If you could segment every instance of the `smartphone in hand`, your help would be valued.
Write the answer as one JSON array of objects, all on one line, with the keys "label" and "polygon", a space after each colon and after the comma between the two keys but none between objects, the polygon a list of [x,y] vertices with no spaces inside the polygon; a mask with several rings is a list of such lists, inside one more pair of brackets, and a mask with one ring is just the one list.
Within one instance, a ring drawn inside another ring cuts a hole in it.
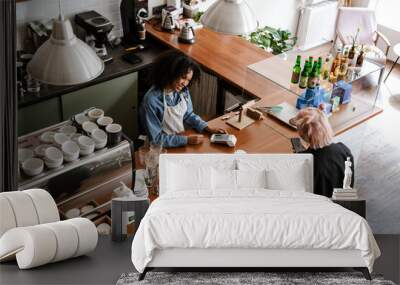
[{"label": "smartphone in hand", "polygon": [[302,144],[300,138],[296,137],[297,138],[291,138],[290,141],[291,139],[292,148],[294,153],[298,153],[302,152],[306,150]]}]

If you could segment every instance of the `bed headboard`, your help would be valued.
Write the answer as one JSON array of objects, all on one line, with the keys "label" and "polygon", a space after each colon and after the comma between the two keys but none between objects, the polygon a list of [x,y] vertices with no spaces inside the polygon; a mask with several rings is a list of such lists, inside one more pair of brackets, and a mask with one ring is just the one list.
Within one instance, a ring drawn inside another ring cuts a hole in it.
[{"label": "bed headboard", "polygon": [[169,190],[167,186],[174,182],[169,179],[177,179],[168,171],[172,171],[174,165],[178,165],[188,167],[201,167],[208,166],[223,169],[250,169],[260,167],[279,172],[284,173],[286,178],[291,172],[296,172],[297,177],[301,176],[305,191],[313,193],[313,156],[310,154],[161,154],[159,162],[159,181],[160,185],[159,190],[161,196]]}]

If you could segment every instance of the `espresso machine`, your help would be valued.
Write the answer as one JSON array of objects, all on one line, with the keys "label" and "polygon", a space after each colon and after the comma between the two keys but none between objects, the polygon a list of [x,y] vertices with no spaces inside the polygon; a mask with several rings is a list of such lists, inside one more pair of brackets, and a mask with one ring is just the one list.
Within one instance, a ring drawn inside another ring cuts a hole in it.
[{"label": "espresso machine", "polygon": [[148,0],[122,0],[120,6],[121,19],[123,31],[123,45],[126,47],[131,47],[132,45],[143,44],[144,38],[143,34],[144,26],[144,20],[147,19],[149,13]]},{"label": "espresso machine", "polygon": [[86,31],[86,41],[96,52],[99,57],[105,62],[112,60],[112,57],[108,54],[107,50],[106,45],[109,44],[108,36],[114,26],[109,20],[95,11],[94,10],[86,12],[80,13],[75,15],[75,23]]}]

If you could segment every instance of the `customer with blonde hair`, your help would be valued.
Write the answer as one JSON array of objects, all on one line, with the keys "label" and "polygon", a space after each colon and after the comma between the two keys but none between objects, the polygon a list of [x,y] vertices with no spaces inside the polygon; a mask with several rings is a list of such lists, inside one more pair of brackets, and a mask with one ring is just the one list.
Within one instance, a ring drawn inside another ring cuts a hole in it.
[{"label": "customer with blonde hair", "polygon": [[314,157],[314,193],[330,197],[332,196],[333,188],[342,188],[346,158],[350,157],[352,164],[353,177],[352,178],[352,187],[354,180],[354,166],[353,157],[350,150],[342,143],[333,143],[333,131],[327,117],[324,112],[316,108],[305,108],[300,111],[296,117],[291,120],[296,125],[299,135],[308,145],[308,149],[303,152],[306,153],[311,153]]}]

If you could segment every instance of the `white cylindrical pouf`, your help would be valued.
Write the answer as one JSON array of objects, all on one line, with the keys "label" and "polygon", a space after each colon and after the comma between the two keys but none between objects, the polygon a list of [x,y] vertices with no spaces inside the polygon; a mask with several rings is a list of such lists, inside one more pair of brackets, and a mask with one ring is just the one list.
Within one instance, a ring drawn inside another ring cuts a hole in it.
[{"label": "white cylindrical pouf", "polygon": [[10,229],[17,227],[14,213],[10,203],[7,198],[3,197],[0,193],[0,238],[6,232]]},{"label": "white cylindrical pouf", "polygon": [[96,248],[98,239],[98,233],[96,227],[94,223],[88,219],[84,218],[75,218],[64,221],[71,224],[76,230],[78,234],[78,249],[73,257],[76,257],[82,255],[94,250]]},{"label": "white cylindrical pouf", "polygon": [[11,192],[2,192],[3,197],[7,198],[13,210],[15,217],[17,227],[22,227],[36,225],[39,223],[38,215],[37,214],[36,209],[30,196],[22,191],[15,191]]},{"label": "white cylindrical pouf", "polygon": [[4,253],[11,252],[19,249],[23,249],[16,253],[17,262],[20,269],[27,269],[39,266],[51,262],[55,257],[57,245],[56,237],[53,231],[49,228],[45,227],[42,225],[37,225],[35,226],[14,228],[5,233],[0,240],[0,254],[4,255]]},{"label": "white cylindrical pouf", "polygon": [[53,198],[46,190],[40,189],[29,189],[22,192],[29,195],[33,202],[37,212],[39,220],[39,224],[55,222],[60,220],[58,209],[56,204]]},{"label": "white cylindrical pouf", "polygon": [[52,230],[56,236],[57,245],[56,254],[51,262],[55,262],[73,257],[78,249],[78,234],[74,228],[71,224],[65,221],[55,222],[41,225],[48,228]]}]

